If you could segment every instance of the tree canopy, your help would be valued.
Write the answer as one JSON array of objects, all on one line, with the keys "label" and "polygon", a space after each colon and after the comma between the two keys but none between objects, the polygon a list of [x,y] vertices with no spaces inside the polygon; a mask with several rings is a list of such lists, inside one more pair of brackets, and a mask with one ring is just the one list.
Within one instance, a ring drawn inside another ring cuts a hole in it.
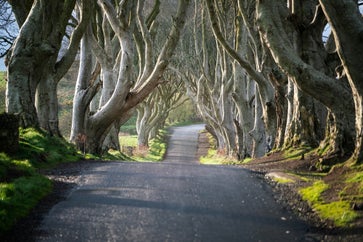
[{"label": "tree canopy", "polygon": [[[162,118],[170,111],[171,103],[167,108],[165,101],[178,100],[179,93],[186,93],[193,102],[207,126],[208,131],[215,137],[220,154],[241,159],[248,157],[260,157],[273,150],[281,150],[295,147],[316,148],[316,154],[322,157],[321,161],[336,159],[352,165],[363,161],[363,108],[362,39],[363,19],[359,9],[362,2],[357,0],[281,0],[273,1],[251,0],[167,0],[82,1],[8,0],[20,30],[8,53],[7,74],[7,112],[20,114],[20,125],[40,127],[53,135],[59,135],[57,85],[76,59],[79,63],[78,75],[74,92],[71,140],[81,149],[94,153],[101,153],[110,148],[118,148],[118,132],[121,125],[127,121],[136,109],[140,114],[138,129],[148,138],[156,117]],[[68,46],[61,51],[64,38],[69,38]],[[3,15],[0,21],[12,21],[10,15]],[[9,10],[1,0],[2,11],[7,14]],[[12,31],[8,31],[8,35],[2,39],[11,38]],[[328,34],[327,25],[331,30]]]}]

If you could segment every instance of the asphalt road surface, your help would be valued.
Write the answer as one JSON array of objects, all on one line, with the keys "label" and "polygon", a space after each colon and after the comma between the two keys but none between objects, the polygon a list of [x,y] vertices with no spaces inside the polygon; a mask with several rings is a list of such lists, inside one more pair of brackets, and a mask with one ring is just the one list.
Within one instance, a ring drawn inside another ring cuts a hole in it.
[{"label": "asphalt road surface", "polygon": [[199,164],[198,160],[197,160],[195,155],[197,151],[198,139],[198,132],[204,129],[204,124],[198,124],[196,125],[192,125],[185,127],[176,127],[172,128],[171,132],[171,136],[168,143],[168,148],[164,162],[180,163],[189,164]]},{"label": "asphalt road surface", "polygon": [[[176,149],[180,149],[181,155],[174,151],[168,153],[167,161],[160,163],[139,163],[113,162],[95,165],[83,173],[81,185],[72,191],[67,199],[55,205],[43,221],[41,228],[42,232],[36,241],[221,241],[305,241],[308,225],[300,221],[283,209],[274,201],[270,187],[252,173],[237,167],[198,165],[193,156],[195,152],[196,137],[189,137],[198,134],[198,129],[195,125],[188,128],[179,128],[172,133],[179,137],[170,139]],[[186,144],[188,148],[178,147]]]}]

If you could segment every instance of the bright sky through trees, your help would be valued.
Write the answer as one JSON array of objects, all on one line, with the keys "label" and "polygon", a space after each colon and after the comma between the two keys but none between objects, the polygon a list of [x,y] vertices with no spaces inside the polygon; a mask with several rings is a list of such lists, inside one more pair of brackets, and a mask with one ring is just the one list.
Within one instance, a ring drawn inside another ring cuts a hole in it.
[{"label": "bright sky through trees", "polygon": [[0,59],[0,71],[5,71],[6,70],[4,62],[4,59]]}]

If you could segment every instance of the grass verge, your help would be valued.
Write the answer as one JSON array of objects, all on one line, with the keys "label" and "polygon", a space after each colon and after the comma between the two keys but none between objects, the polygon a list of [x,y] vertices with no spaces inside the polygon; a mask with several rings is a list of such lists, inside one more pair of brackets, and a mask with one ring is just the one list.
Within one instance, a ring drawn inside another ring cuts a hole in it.
[{"label": "grass verge", "polygon": [[242,161],[235,159],[237,158],[230,157],[223,155],[218,154],[218,151],[212,148],[211,147],[208,151],[208,154],[205,156],[200,157],[199,161],[201,164],[208,165],[235,165],[244,164],[250,162],[251,160],[252,159],[248,158]]},{"label": "grass verge", "polygon": [[253,159],[248,158],[242,161],[240,161],[232,157],[229,157],[223,154],[220,154],[216,148],[216,142],[212,136],[207,132],[208,141],[209,143],[209,147],[207,155],[199,157],[199,161],[200,163],[206,165],[235,165],[249,162]]},{"label": "grass verge", "polygon": [[121,148],[126,154],[130,156],[132,160],[145,162],[149,162],[162,161],[165,155],[167,146],[167,138],[168,132],[165,130],[159,130],[159,133],[156,138],[152,139],[149,144],[148,149],[147,147],[140,149],[137,144],[137,135],[126,135],[120,137],[120,142]]},{"label": "grass verge", "polygon": [[51,181],[43,176],[36,174],[31,175],[17,178],[9,182],[4,182],[0,183],[0,234],[6,232],[18,219],[26,216],[29,212],[38,202],[42,198],[46,195],[51,191],[52,187]]},{"label": "grass verge", "polygon": [[29,212],[38,202],[42,198],[50,192],[52,188],[52,184],[50,180],[36,172],[40,168],[44,168],[51,167],[61,162],[69,161],[68,162],[80,160],[82,156],[76,152],[74,147],[61,138],[51,137],[47,136],[44,132],[29,128],[30,129],[20,129],[19,136],[19,149],[16,155],[8,155],[0,152],[0,234],[5,233],[17,221],[28,214]]}]

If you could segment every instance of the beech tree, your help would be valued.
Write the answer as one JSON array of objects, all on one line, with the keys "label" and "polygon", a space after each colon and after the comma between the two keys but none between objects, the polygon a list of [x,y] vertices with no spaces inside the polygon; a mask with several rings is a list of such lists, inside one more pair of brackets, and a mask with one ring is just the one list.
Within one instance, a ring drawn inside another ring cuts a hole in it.
[{"label": "beech tree", "polygon": [[[230,1],[204,0],[216,44],[215,48],[210,48],[209,40],[205,42],[207,21],[202,16],[198,22],[201,31],[196,36],[201,36],[202,42],[196,37],[196,52],[199,57],[200,74],[190,74],[189,88],[196,98],[203,117],[212,128],[212,132],[218,140],[217,116],[211,121],[211,110],[217,106],[220,111],[222,107],[212,103],[219,98],[206,97],[217,90],[220,95],[222,89],[216,89],[216,85],[205,86],[206,81],[216,71],[211,69],[217,65],[220,53],[228,53],[234,62],[232,69],[224,69],[219,76],[234,74],[233,102],[235,109],[233,111],[237,140],[241,141],[238,145],[238,152],[242,158],[249,153],[258,156],[273,148],[278,149],[287,149],[291,147],[306,147],[313,148],[320,145],[318,152],[326,158],[334,159],[353,153],[354,141],[356,146],[352,159],[357,161],[360,153],[360,127],[362,122],[355,116],[360,117],[359,85],[355,84],[354,80],[360,80],[358,73],[354,78],[347,74],[349,69],[354,70],[354,60],[356,60],[358,71],[360,52],[356,50],[355,55],[346,55],[356,46],[360,48],[359,44],[351,44],[346,36],[358,36],[362,17],[358,10],[357,1],[343,2],[336,1],[341,5],[335,5],[335,1],[327,3],[323,1],[313,0],[307,1],[295,0],[271,2],[265,1]],[[256,152],[256,148],[248,149],[250,143],[257,144],[259,139],[256,135],[256,131],[264,135],[264,144],[267,149]],[[334,37],[328,38],[328,42],[324,43],[322,38],[327,20],[332,27]],[[349,20],[352,27],[338,34],[339,27],[347,25]],[[337,14],[333,9],[347,9],[343,14]],[[201,7],[197,13],[202,15],[205,8]],[[225,16],[234,16],[230,22]],[[352,125],[356,120],[356,130]],[[203,102],[198,97],[208,100]],[[221,85],[224,81],[215,82]],[[347,61],[348,56],[353,59]],[[219,126],[226,128],[224,124]],[[256,86],[250,85],[255,82]],[[354,40],[359,41],[358,37]]]},{"label": "beech tree", "polygon": [[194,23],[194,46],[195,52],[192,54],[197,57],[187,63],[191,66],[184,67],[185,79],[189,95],[197,107],[210,132],[216,137],[218,152],[229,156],[236,156],[237,150],[235,135],[235,129],[233,119],[233,113],[234,107],[232,99],[233,79],[230,71],[232,67],[230,59],[208,31],[208,26],[206,22],[206,13],[202,5],[196,1],[195,4]]},{"label": "beech tree", "polygon": [[18,36],[9,54],[8,59],[6,110],[9,113],[18,113],[20,118],[20,125],[23,127],[40,127],[54,135],[60,135],[58,124],[58,115],[57,84],[70,67],[73,62],[78,50],[79,42],[90,18],[93,6],[91,2],[79,1],[79,21],[73,23],[76,27],[72,33],[67,51],[61,56],[59,56],[62,40],[65,35],[68,24],[76,5],[76,1],[59,1],[53,2],[40,0],[30,1],[21,1],[13,0],[8,2],[11,4],[18,23],[21,28]]},{"label": "beech tree", "polygon": [[[350,155],[349,165],[360,163],[362,159],[363,94],[361,66],[363,22],[358,0],[281,0],[273,1],[251,0],[206,0],[194,1],[194,19],[188,11],[190,0],[178,0],[178,9],[173,11],[174,1],[147,0],[130,1],[80,1],[8,0],[13,12],[20,31],[7,56],[8,73],[7,94],[7,113],[19,113],[21,127],[40,127],[55,135],[59,135],[58,118],[57,83],[69,68],[80,48],[80,64],[74,98],[71,140],[87,152],[99,154],[110,148],[118,149],[118,129],[137,109],[139,113],[138,129],[140,134],[140,145],[146,145],[154,123],[163,123],[167,112],[159,113],[159,109],[168,110],[165,100],[172,101],[177,87],[168,84],[164,87],[156,88],[165,81],[165,71],[171,61],[178,63],[170,69],[184,82],[188,95],[195,103],[209,130],[216,137],[220,153],[242,159],[248,156],[259,157],[273,149],[277,150],[301,147],[318,148],[317,153],[325,158],[338,160]],[[62,40],[69,30],[72,25],[69,43],[65,52],[60,52]],[[328,22],[332,31],[324,43],[322,36]],[[176,50],[178,61],[171,59]],[[181,34],[186,21],[189,25]],[[182,36],[181,44],[177,50],[177,44]],[[98,92],[101,99],[94,98]]]},{"label": "beech tree", "polygon": [[[117,120],[124,120],[128,118],[130,112],[135,106],[141,102],[160,84],[162,75],[168,64],[176,46],[187,15],[189,0],[178,0],[178,8],[173,18],[169,33],[163,44],[159,53],[154,53],[153,44],[151,37],[152,25],[148,25],[145,17],[144,4],[145,0],[133,1],[127,0],[115,5],[106,0],[99,0],[98,4],[102,10],[102,14],[111,26],[112,32],[115,36],[115,40],[120,47],[112,74],[115,78],[115,87],[108,101],[94,113],[89,113],[88,108],[97,87],[97,82],[91,81],[92,71],[94,67],[94,57],[90,55],[92,44],[92,32],[88,31],[84,37],[81,48],[82,57],[81,58],[80,69],[74,101],[73,118],[71,136],[71,140],[80,146],[84,145],[87,152],[100,154],[103,152],[102,147],[104,141],[112,124]],[[138,67],[133,64],[135,60],[142,63]],[[138,57],[134,55],[136,49]]]},{"label": "beech tree", "polygon": [[[200,40],[196,38],[195,43],[196,55],[201,57],[196,66],[200,66],[200,74],[194,73],[189,80],[193,80],[194,86],[189,83],[190,91],[195,98],[200,111],[211,131],[216,137],[220,152],[241,158],[249,156],[258,157],[263,155],[272,148],[276,130],[276,114],[274,100],[274,90],[268,79],[265,62],[270,57],[264,53],[257,34],[252,35],[251,14],[250,5],[243,5],[244,10],[247,14],[242,18],[242,8],[233,1],[203,1],[196,12],[195,19],[199,18],[195,25],[200,26],[202,35],[195,31],[195,36],[202,36]],[[214,41],[210,41],[207,36],[212,29]],[[215,42],[215,46],[210,45]]]},{"label": "beech tree", "polygon": [[358,1],[336,0],[327,1],[325,0],[320,0],[319,3],[331,27],[334,38],[336,49],[342,64],[344,71],[344,76],[346,76],[349,82],[353,95],[355,107],[355,147],[349,163],[355,164],[363,162],[363,148],[362,144],[363,138],[362,134],[363,130],[363,78],[362,67],[363,45],[363,19],[358,7]]},{"label": "beech tree", "polygon": [[[273,4],[263,1],[257,1],[257,21],[262,38],[268,47],[275,61],[278,65],[301,91],[318,100],[327,107],[330,113],[325,136],[325,141],[322,145],[330,147],[326,153],[343,155],[345,151],[350,151],[355,132],[351,125],[354,121],[353,109],[352,94],[344,79],[339,80],[334,77],[330,70],[337,66],[317,68],[303,59],[294,48],[289,33],[304,30],[311,31],[304,25],[296,25],[299,21],[297,14],[297,11],[301,6],[310,7],[309,11],[303,12],[310,14],[312,4],[316,5],[317,1],[301,1],[299,5],[295,2],[291,1],[288,9],[285,1],[279,1]],[[321,39],[321,34],[322,28],[320,28],[319,39],[315,38],[313,43],[311,39],[314,35],[310,34],[304,36],[308,38],[299,40],[308,42],[306,43],[316,44],[310,46],[310,52],[305,52],[306,56],[312,53],[321,53],[324,48]],[[314,25],[319,24],[325,16],[319,15],[319,8],[318,11],[310,24],[314,27]],[[328,61],[328,52],[324,55],[320,56],[320,63],[324,63],[335,64]],[[300,38],[304,37],[301,34]],[[338,102],[337,97],[340,97]]]},{"label": "beech tree", "polygon": [[[239,23],[245,25],[245,31],[243,34],[248,34],[248,43],[251,47],[251,49],[244,48],[242,55],[237,52],[238,44],[238,40],[233,47],[223,35],[220,29],[220,25],[216,16],[216,9],[217,5],[212,1],[206,1],[209,13],[209,15],[213,32],[216,39],[226,51],[244,70],[256,83],[258,87],[256,94],[260,100],[256,100],[256,105],[257,109],[261,105],[264,124],[265,125],[266,139],[262,144],[272,148],[276,130],[276,117],[273,87],[266,77],[271,67],[263,64],[269,56],[264,55],[264,52],[261,45],[258,41],[258,37],[253,34],[253,25],[249,22],[251,17],[250,14],[251,7],[246,0],[245,5],[240,0],[237,8],[237,3],[234,3],[234,7],[243,19],[244,20]],[[262,138],[256,136],[261,135],[260,126],[257,124],[259,116],[255,116],[255,126],[253,130],[249,131],[250,135],[255,136],[254,139],[256,141]],[[234,29],[237,37],[240,32],[240,25]],[[251,51],[253,55],[249,55],[248,51]],[[261,157],[261,152],[257,155]]]},{"label": "beech tree", "polygon": [[165,122],[168,117],[169,113],[174,109],[183,104],[186,100],[183,82],[174,74],[167,71],[170,74],[166,73],[164,74],[166,82],[160,85],[141,103],[137,107],[137,114],[136,128],[138,136],[138,148],[142,150],[149,148],[149,141],[154,138],[155,138],[158,133],[158,130],[165,126]]}]

